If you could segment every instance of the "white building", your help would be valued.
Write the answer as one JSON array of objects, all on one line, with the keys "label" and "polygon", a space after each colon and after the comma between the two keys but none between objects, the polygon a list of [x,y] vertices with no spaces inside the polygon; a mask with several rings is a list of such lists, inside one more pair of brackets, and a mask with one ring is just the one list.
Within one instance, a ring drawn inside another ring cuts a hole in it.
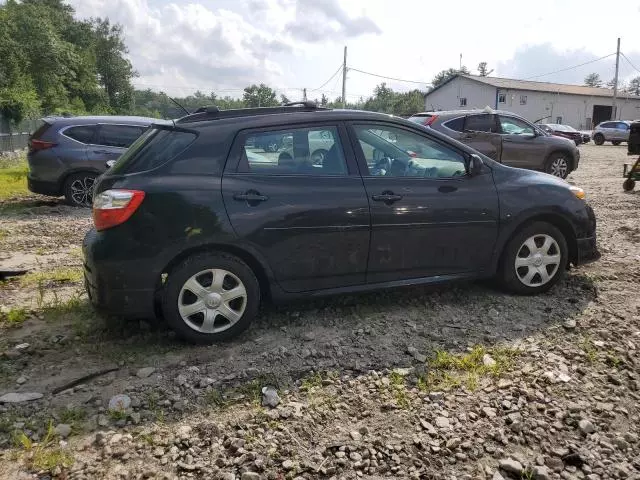
[{"label": "white building", "polygon": [[[582,86],[469,75],[456,75],[425,95],[425,109],[429,111],[483,108],[488,106],[495,109],[510,111],[523,117],[532,122],[568,124],[578,129],[589,129],[601,122],[612,119],[612,103],[613,89]],[[632,120],[640,118],[640,97],[623,94],[619,94],[617,100],[617,112],[615,119]]]}]

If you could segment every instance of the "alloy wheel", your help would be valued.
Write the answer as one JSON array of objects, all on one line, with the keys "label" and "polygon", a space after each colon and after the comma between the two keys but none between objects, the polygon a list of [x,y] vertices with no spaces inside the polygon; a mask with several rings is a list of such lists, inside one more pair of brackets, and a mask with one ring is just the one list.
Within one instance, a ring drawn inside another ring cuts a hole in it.
[{"label": "alloy wheel", "polygon": [[221,269],[207,269],[199,272],[189,278],[184,284],[178,296],[178,310],[185,324],[195,331],[203,333],[217,333],[227,330],[241,319],[247,304],[247,291],[241,280],[231,272]]},{"label": "alloy wheel", "polygon": [[516,274],[520,282],[529,287],[539,287],[551,281],[558,271],[559,266],[561,262],[561,251],[557,242],[552,236],[545,234],[538,234],[530,237],[521,245],[515,258],[515,268]]},{"label": "alloy wheel", "polygon": [[86,206],[91,206],[92,204],[93,190],[95,181],[95,177],[90,176],[80,177],[74,180],[71,184],[71,196],[73,200],[77,205]]},{"label": "alloy wheel", "polygon": [[549,173],[560,178],[565,178],[568,174],[568,165],[567,160],[563,157],[559,157],[554,159],[549,166]]}]

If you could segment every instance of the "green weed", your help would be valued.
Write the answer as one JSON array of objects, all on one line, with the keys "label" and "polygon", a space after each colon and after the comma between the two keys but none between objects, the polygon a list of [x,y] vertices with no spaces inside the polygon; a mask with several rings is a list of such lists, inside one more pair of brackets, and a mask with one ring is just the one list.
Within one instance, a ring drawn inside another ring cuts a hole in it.
[{"label": "green weed", "polygon": [[32,272],[28,273],[20,278],[19,282],[22,286],[41,285],[49,287],[51,284],[68,283],[75,283],[80,282],[83,278],[83,272],[81,267],[62,267],[53,270]]},{"label": "green weed", "polygon": [[597,358],[597,350],[592,342],[589,337],[585,336],[580,342],[579,346],[583,351],[588,361],[592,364],[596,362]]},{"label": "green weed", "polygon": [[32,470],[43,471],[51,471],[57,467],[64,468],[68,468],[73,465],[74,460],[70,453],[57,446],[56,435],[53,425],[50,421],[46,434],[42,441],[35,443],[22,432],[17,435],[17,444],[21,446],[25,453],[23,459],[27,467]]},{"label": "green weed", "polygon": [[6,199],[12,197],[29,193],[27,186],[27,182],[28,166],[25,159],[16,165],[3,168],[0,168],[0,200]]},{"label": "green weed", "polygon": [[20,325],[28,318],[28,314],[26,308],[18,308],[14,307],[5,312],[0,312],[0,326],[15,327]]}]

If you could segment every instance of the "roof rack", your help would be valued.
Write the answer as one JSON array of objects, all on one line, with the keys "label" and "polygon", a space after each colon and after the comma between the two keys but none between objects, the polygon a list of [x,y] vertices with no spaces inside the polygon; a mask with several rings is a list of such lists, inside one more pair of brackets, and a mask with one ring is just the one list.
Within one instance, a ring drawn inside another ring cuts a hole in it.
[{"label": "roof rack", "polygon": [[328,110],[327,108],[318,106],[315,102],[305,101],[301,102],[291,102],[280,106],[270,107],[247,108],[223,110],[214,105],[200,107],[192,114],[180,118],[174,123],[189,123],[210,120],[248,116],[264,115],[282,113],[295,113],[305,111]]}]

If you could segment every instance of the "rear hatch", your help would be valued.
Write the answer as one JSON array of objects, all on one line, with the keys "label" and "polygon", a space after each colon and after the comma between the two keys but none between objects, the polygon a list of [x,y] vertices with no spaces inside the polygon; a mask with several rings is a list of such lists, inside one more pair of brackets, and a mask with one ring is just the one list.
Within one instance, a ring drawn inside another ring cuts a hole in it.
[{"label": "rear hatch", "polygon": [[28,153],[32,154],[38,151],[45,150],[54,147],[56,144],[48,133],[55,120],[48,118],[43,118],[40,125],[29,138],[28,145]]}]

